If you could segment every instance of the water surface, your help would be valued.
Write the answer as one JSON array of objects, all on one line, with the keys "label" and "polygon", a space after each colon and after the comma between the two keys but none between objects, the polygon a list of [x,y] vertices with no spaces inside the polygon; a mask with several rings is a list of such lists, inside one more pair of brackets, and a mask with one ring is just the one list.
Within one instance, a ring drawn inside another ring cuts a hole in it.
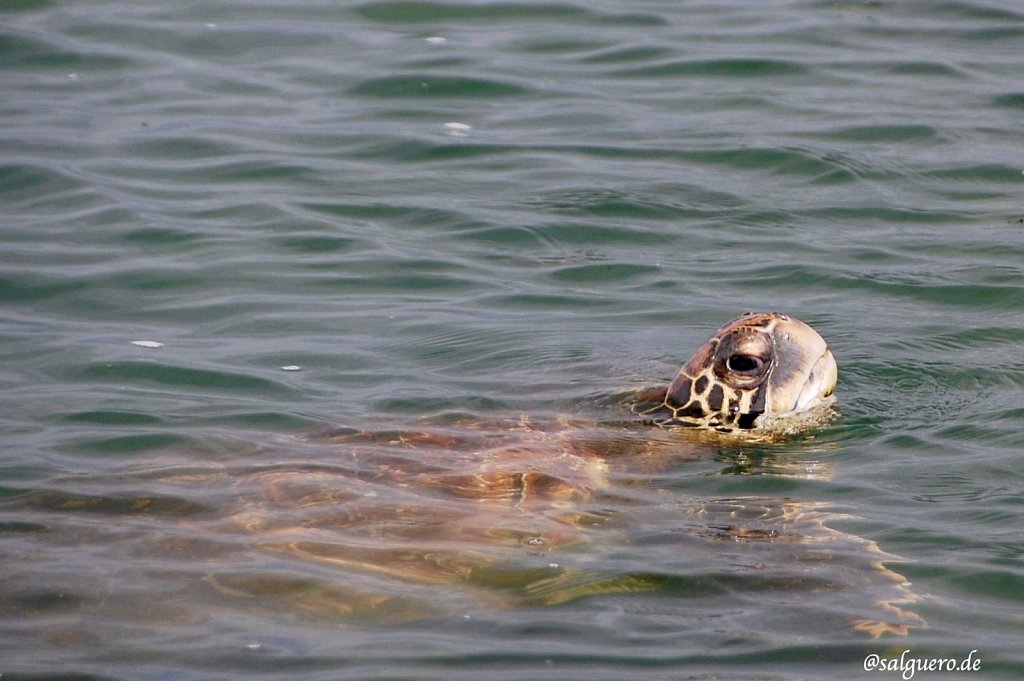
[{"label": "water surface", "polygon": [[[963,659],[976,649],[983,679],[1021,676],[1024,402],[1024,57],[1024,11],[989,2],[776,2],[770,3],[538,2],[188,3],[20,0],[0,8],[0,387],[0,671],[6,679],[496,678],[822,679],[859,677],[866,654]],[[821,431],[776,446],[700,443],[628,425],[621,391],[664,381],[712,330],[742,311],[780,308],[816,326],[839,360],[841,418]],[[877,639],[865,620],[893,625]]]}]

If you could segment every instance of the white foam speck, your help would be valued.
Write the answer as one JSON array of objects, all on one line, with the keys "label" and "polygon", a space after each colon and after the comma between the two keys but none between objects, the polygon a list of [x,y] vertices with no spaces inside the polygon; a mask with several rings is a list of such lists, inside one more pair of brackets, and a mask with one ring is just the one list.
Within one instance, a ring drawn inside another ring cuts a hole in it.
[{"label": "white foam speck", "polygon": [[140,347],[154,349],[164,347],[164,343],[156,341],[148,340],[135,340],[130,343]]},{"label": "white foam speck", "polygon": [[439,36],[430,36],[423,39],[426,43],[434,45],[439,45],[447,43],[447,39],[443,37]]},{"label": "white foam speck", "polygon": [[472,130],[470,125],[458,122],[449,122],[444,124],[445,129],[447,130],[448,134],[452,136],[463,137],[467,136],[469,131]]},{"label": "white foam speck", "polygon": [[280,367],[280,370],[293,372],[300,371],[302,367],[298,365],[288,365]]}]

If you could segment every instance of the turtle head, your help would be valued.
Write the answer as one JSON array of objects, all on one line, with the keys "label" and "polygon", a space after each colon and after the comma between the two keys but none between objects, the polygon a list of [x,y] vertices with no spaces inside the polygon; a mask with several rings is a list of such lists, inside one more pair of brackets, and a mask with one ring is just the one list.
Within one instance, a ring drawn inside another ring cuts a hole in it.
[{"label": "turtle head", "polygon": [[665,392],[661,403],[642,405],[640,411],[658,425],[705,428],[723,432],[762,430],[791,430],[793,422],[805,422],[809,416],[822,413],[833,403],[837,374],[836,362],[824,339],[807,324],[781,313],[747,313],[725,325],[685,363]]}]

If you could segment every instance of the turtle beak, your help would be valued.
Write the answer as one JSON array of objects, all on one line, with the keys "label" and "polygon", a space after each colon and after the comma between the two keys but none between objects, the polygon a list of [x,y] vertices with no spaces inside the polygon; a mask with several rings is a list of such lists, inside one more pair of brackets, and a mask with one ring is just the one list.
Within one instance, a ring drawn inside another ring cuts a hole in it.
[{"label": "turtle beak", "polygon": [[826,349],[819,359],[815,362],[808,374],[807,379],[791,407],[791,411],[801,412],[834,403],[834,393],[838,376],[837,364],[831,351]]},{"label": "turtle beak", "polygon": [[769,413],[780,414],[809,411],[833,403],[838,373],[835,359],[823,338],[809,326],[796,320],[787,319],[784,323],[778,325],[773,333],[776,352],[776,363],[770,382]]}]

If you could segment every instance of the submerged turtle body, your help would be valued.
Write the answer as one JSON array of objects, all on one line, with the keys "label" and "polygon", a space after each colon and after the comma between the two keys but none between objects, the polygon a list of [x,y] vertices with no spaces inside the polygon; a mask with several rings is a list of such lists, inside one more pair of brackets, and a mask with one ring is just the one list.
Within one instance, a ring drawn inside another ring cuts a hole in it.
[{"label": "submerged turtle body", "polygon": [[[266,503],[245,505],[232,520],[259,534],[262,549],[405,585],[393,592],[407,597],[425,585],[460,585],[497,607],[552,605],[591,595],[657,590],[672,579],[648,573],[624,574],[571,566],[573,554],[592,551],[593,545],[642,543],[607,505],[624,505],[636,516],[650,515],[650,526],[664,521],[665,492],[652,486],[651,476],[717,451],[708,445],[733,447],[777,441],[832,417],[837,373],[835,360],[825,341],[808,325],[781,313],[749,313],[728,323],[694,353],[669,385],[634,393],[630,405],[640,421],[595,422],[568,418],[493,420],[443,416],[411,430],[338,430],[315,439],[318,447],[341,448],[353,469],[345,475],[373,487],[370,496],[340,497],[337,471],[315,475],[293,470],[268,472],[265,487],[277,490]],[[881,564],[888,557],[872,541],[839,532],[825,525],[833,516],[815,502],[754,498],[688,499],[675,513],[691,532],[684,549],[706,554],[721,540],[750,547],[756,578],[745,565],[726,579],[754,593],[800,590],[802,584],[818,593],[829,592],[849,625],[871,635],[905,632],[921,620],[901,606],[914,600],[902,577]],[[829,467],[771,460],[774,473],[826,478]],[[391,603],[376,592],[362,597],[372,603]],[[323,497],[324,488],[333,489],[335,496]]]}]

